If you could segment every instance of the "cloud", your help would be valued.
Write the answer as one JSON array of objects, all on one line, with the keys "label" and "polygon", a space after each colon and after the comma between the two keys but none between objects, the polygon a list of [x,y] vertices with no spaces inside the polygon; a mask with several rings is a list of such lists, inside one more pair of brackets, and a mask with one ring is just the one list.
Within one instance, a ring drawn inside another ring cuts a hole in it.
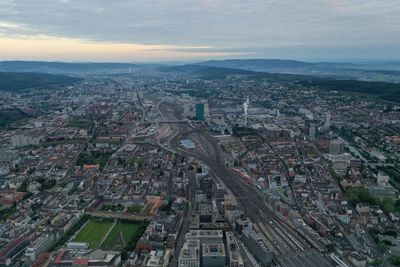
[{"label": "cloud", "polygon": [[20,38],[2,38],[0,42],[0,57],[4,60],[42,60],[89,61],[113,61],[126,62],[156,60],[165,60],[207,58],[238,56],[246,54],[241,52],[230,52],[212,51],[207,47],[182,47],[167,45],[148,45],[128,43],[90,42],[83,40],[64,38],[55,38],[43,36],[32,38],[33,37]]},{"label": "cloud", "polygon": [[[216,52],[225,53],[230,51],[239,53],[252,52],[270,48],[296,46],[322,47],[326,46],[389,45],[400,45],[400,6],[397,0],[250,0],[246,1],[232,0],[120,0],[116,1],[102,0],[1,0],[0,5],[0,16],[1,20],[0,33],[3,37],[12,38],[43,36],[84,40],[94,42],[127,43],[149,45],[164,45],[176,48],[176,52],[195,51],[199,46]],[[5,25],[16,25],[16,27],[10,27]]]}]

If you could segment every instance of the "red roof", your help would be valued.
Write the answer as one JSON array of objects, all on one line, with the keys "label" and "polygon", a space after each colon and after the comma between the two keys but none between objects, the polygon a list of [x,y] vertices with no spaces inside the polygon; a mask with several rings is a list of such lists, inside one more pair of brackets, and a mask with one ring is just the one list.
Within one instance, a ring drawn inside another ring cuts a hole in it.
[{"label": "red roof", "polygon": [[87,258],[77,258],[73,261],[73,265],[86,266],[88,265],[89,261],[89,259]]},{"label": "red roof", "polygon": [[56,257],[54,261],[55,263],[59,263],[61,262],[63,257],[65,253],[64,249],[63,251],[62,249],[60,252]]}]

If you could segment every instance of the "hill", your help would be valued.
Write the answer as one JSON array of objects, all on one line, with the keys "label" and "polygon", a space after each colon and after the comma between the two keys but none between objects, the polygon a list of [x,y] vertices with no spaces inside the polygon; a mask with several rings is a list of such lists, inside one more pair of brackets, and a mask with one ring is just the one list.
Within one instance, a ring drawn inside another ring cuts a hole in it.
[{"label": "hill", "polygon": [[18,122],[30,117],[30,116],[23,111],[17,108],[10,108],[6,109],[0,110],[0,128],[6,127],[14,123],[18,123]]},{"label": "hill", "polygon": [[0,63],[0,71],[17,72],[32,72],[39,73],[62,74],[84,75],[93,74],[105,74],[128,73],[136,72],[154,68],[159,65],[149,64],[118,63],[82,63],[78,62],[74,63],[64,62],[51,62],[29,61],[4,61]]},{"label": "hill", "polygon": [[266,59],[231,59],[227,60],[216,60],[194,63],[194,65],[204,66],[229,68],[264,72],[288,74],[307,75],[322,77],[326,77],[338,79],[352,79],[372,81],[393,82],[400,82],[400,62],[376,62],[362,63],[340,62],[322,62],[314,63],[292,60]]},{"label": "hill", "polygon": [[30,73],[8,72],[0,72],[0,90],[7,91],[19,91],[30,88],[36,88],[48,86],[61,85],[70,85],[81,80],[77,78],[64,75],[57,75],[38,73]]},{"label": "hill", "polygon": [[271,81],[291,83],[293,85],[300,85],[305,88],[312,88],[321,90],[345,92],[359,93],[374,96],[381,99],[393,102],[400,102],[400,84],[387,82],[363,81],[352,79],[337,79],[307,75],[277,73],[261,72],[246,70],[232,68],[216,67],[204,66],[196,64],[185,65],[160,68],[161,71],[195,75],[205,79],[223,79],[230,75],[242,75],[249,79],[259,79]]}]

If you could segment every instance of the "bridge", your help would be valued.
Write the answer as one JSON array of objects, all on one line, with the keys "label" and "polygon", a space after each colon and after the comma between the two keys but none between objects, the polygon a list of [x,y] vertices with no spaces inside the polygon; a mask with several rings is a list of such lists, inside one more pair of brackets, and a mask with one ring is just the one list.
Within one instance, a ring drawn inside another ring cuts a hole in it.
[{"label": "bridge", "polygon": [[198,123],[203,121],[193,120],[159,120],[157,121],[146,121],[136,122],[137,125],[144,124],[161,124],[178,123]]}]

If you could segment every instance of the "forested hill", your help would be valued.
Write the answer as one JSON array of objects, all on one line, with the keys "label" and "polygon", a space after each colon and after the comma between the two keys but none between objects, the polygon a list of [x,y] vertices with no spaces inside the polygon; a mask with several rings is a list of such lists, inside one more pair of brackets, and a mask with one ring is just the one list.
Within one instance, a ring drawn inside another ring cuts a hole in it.
[{"label": "forested hill", "polygon": [[264,80],[279,82],[288,82],[297,85],[302,85],[303,87],[330,91],[336,91],[358,93],[374,96],[381,99],[393,102],[400,102],[400,83],[365,81],[350,79],[338,79],[319,77],[308,75],[287,74],[262,72],[238,69],[203,66],[190,64],[189,65],[185,65],[159,68],[161,71],[168,72],[172,72],[198,76],[207,79],[224,79],[230,75],[242,75],[245,79]]},{"label": "forested hill", "polygon": [[42,88],[46,86],[61,85],[70,85],[75,83],[79,81],[79,78],[72,77],[64,75],[57,75],[37,73],[8,72],[0,72],[0,90],[7,91],[18,91],[30,88]]},{"label": "forested hill", "polygon": [[314,87],[325,90],[336,91],[352,92],[373,95],[385,100],[390,101],[396,102],[400,102],[400,84],[395,83],[381,82],[376,82],[352,80],[345,80],[323,79],[314,79],[316,80],[304,81],[299,82],[304,86],[309,87]]}]

